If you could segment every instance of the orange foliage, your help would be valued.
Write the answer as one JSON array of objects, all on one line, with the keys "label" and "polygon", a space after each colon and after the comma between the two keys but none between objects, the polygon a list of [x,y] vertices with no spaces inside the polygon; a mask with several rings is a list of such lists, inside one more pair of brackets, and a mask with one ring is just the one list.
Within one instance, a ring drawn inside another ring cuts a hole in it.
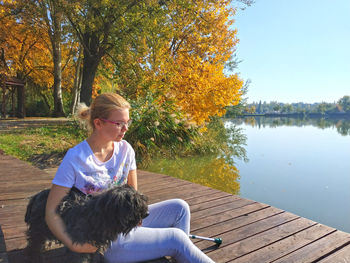
[{"label": "orange foliage", "polygon": [[0,36],[1,46],[4,50],[6,62],[10,70],[10,74],[24,79],[29,76],[39,85],[52,85],[53,81],[53,78],[51,73],[53,66],[51,62],[51,56],[47,46],[46,38],[44,40],[45,33],[39,28],[34,28],[26,25],[9,14],[13,5],[14,0],[9,3],[3,2],[0,6],[0,19],[2,23],[0,23]]},{"label": "orange foliage", "polygon": [[[17,1],[3,1],[0,5],[0,47],[4,49],[5,59],[10,70],[9,74],[22,79],[26,79],[30,78],[32,82],[41,87],[49,89],[53,86],[54,79],[53,76],[53,62],[49,37],[47,30],[43,27],[30,25],[27,21],[23,20],[11,15],[11,11],[16,7]],[[62,66],[64,69],[62,72],[62,87],[70,90],[73,84],[74,70],[72,58],[75,46],[73,43],[67,43],[62,46]]]}]

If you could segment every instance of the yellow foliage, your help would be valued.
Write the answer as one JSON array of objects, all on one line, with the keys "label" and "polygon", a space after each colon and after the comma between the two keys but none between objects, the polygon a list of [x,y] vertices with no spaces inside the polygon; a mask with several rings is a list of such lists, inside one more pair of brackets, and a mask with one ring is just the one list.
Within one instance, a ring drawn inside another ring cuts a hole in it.
[{"label": "yellow foliage", "polygon": [[[100,68],[96,78],[93,93],[97,95],[97,86],[103,91],[114,87],[121,90],[123,94],[132,99],[151,93],[160,104],[166,101],[174,102],[192,126],[197,125],[204,127],[211,116],[222,116],[225,112],[225,106],[237,104],[240,99],[243,82],[237,74],[225,75],[224,67],[234,53],[238,40],[236,36],[237,32],[233,27],[235,10],[230,7],[230,1],[224,0],[187,1],[179,0],[169,1],[163,6],[159,6],[158,1],[150,1],[155,3],[153,7],[143,8],[139,6],[138,12],[145,12],[141,15],[143,23],[142,30],[133,31],[122,39],[117,48],[110,51],[108,58],[104,57],[102,61],[104,68]],[[133,17],[126,17],[120,23],[130,23]],[[76,1],[76,8],[80,9],[84,6]],[[106,6],[114,2],[105,0]],[[135,20],[141,14],[135,13]],[[92,28],[97,25],[88,25]]]},{"label": "yellow foliage", "polygon": [[222,116],[225,112],[225,107],[229,105],[237,105],[240,99],[243,82],[236,74],[227,76],[224,72],[224,66],[233,54],[237,43],[236,30],[231,29],[233,21],[232,17],[236,11],[229,7],[229,1],[219,0],[215,1],[199,1],[194,5],[179,10],[175,4],[169,7],[177,11],[172,19],[172,25],[175,29],[170,51],[168,43],[158,44],[157,49],[153,48],[153,52],[157,52],[155,60],[148,62],[153,65],[147,74],[148,78],[152,80],[152,92],[162,92],[165,98],[175,101],[185,114],[189,114],[191,120],[202,126],[208,121],[211,116]]},{"label": "yellow foliage", "polygon": [[171,92],[177,104],[181,107],[184,112],[189,113],[193,121],[200,125],[204,124],[208,120],[210,116],[221,116],[225,113],[224,108],[228,105],[233,105],[238,104],[241,94],[240,90],[243,84],[243,81],[239,79],[237,75],[225,76],[223,72],[223,64],[215,64],[208,62],[202,62],[199,57],[187,56],[179,56],[177,63],[179,66],[179,70],[178,74],[181,74],[181,77],[173,79],[173,85]]},{"label": "yellow foliage", "polygon": [[51,62],[51,56],[44,38],[45,34],[39,27],[35,29],[16,20],[16,18],[9,15],[12,5],[3,3],[0,6],[1,13],[0,34],[1,47],[4,48],[5,58],[10,70],[9,74],[12,75],[22,77],[31,76],[34,80],[35,78],[40,86],[44,82],[49,85],[53,83],[52,70],[53,66]]},{"label": "yellow foliage", "polygon": [[214,156],[199,156],[201,157],[183,158],[179,158],[174,160],[164,159],[157,159],[146,168],[149,171],[162,173],[186,180],[223,191],[233,194],[239,194],[240,188],[239,177],[240,179],[239,170],[232,164],[227,164],[223,158],[217,158]]},{"label": "yellow foliage", "polygon": [[[53,61],[49,36],[46,28],[39,26],[34,26],[24,19],[18,19],[14,16],[10,15],[12,10],[20,2],[12,1],[3,1],[0,5],[0,40],[1,46],[4,50],[5,58],[10,70],[9,75],[16,76],[23,79],[29,79],[37,85],[44,88],[51,89],[54,81],[53,71]],[[61,45],[62,59],[62,66],[64,69],[62,72],[62,88],[69,91],[73,85],[74,71],[73,63],[71,58],[77,45],[69,42]]]}]

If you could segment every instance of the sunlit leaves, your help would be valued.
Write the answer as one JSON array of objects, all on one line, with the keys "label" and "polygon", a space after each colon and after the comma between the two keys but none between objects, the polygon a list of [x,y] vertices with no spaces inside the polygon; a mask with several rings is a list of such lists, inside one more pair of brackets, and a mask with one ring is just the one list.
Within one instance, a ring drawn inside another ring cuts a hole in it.
[{"label": "sunlit leaves", "polygon": [[[149,53],[145,58],[145,66],[150,84],[145,88],[149,88],[154,92],[163,94],[165,100],[174,100],[184,113],[188,113],[189,119],[202,126],[211,116],[223,116],[225,106],[237,104],[240,99],[243,83],[237,75],[225,76],[224,71],[225,63],[229,61],[232,56],[238,41],[236,37],[236,30],[232,29],[234,10],[230,8],[229,1],[198,1],[194,3],[186,1],[171,1],[167,5],[167,12],[161,24],[153,24],[152,31],[146,41],[149,48]],[[164,27],[168,29],[164,34]]]}]

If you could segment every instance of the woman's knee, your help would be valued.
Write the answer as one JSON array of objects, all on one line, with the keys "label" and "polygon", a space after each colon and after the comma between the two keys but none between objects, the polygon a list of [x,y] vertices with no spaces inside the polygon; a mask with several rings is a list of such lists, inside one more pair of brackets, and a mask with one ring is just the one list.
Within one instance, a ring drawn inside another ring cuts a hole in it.
[{"label": "woman's knee", "polygon": [[183,247],[188,241],[189,239],[188,235],[182,230],[178,228],[171,228],[173,241],[174,241],[176,245],[174,246],[177,248]]},{"label": "woman's knee", "polygon": [[187,202],[181,199],[174,199],[172,200],[174,205],[175,205],[180,209],[182,209],[187,212],[190,213],[190,208]]}]

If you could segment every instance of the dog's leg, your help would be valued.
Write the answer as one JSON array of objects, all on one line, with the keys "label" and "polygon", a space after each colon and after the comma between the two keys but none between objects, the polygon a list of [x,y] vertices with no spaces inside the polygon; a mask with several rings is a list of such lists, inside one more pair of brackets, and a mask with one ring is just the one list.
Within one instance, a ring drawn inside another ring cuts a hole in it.
[{"label": "dog's leg", "polygon": [[44,247],[46,239],[45,236],[40,233],[40,231],[34,231],[31,227],[27,232],[27,240],[28,244],[24,251],[25,257],[26,262],[31,263],[43,263],[44,261],[42,254]]},{"label": "dog's leg", "polygon": [[105,263],[104,257],[102,253],[98,252],[94,252],[96,253],[91,254],[91,263]]},{"label": "dog's leg", "polygon": [[[65,262],[68,263],[95,263],[92,259],[91,254],[83,253],[79,253],[73,252],[67,248],[66,249],[65,258]],[[100,262],[95,262],[98,263]]]}]

